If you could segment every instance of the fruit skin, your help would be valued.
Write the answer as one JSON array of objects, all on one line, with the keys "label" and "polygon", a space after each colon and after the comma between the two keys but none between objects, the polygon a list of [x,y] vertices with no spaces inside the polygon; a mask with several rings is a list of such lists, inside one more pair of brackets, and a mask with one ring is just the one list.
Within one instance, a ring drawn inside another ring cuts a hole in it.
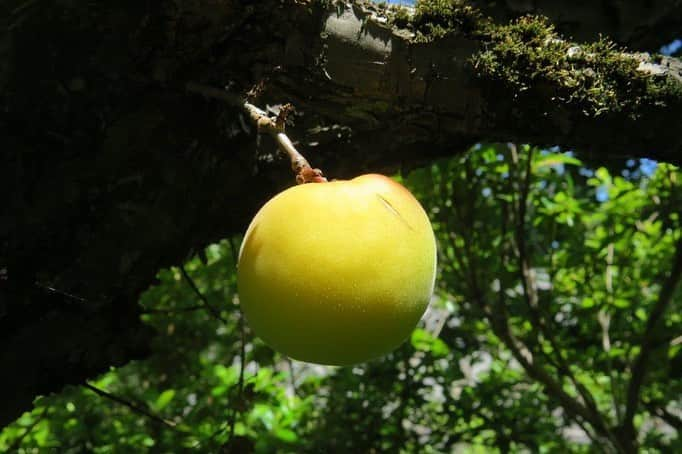
[{"label": "fruit skin", "polygon": [[436,242],[429,219],[419,203],[405,187],[383,175],[367,174],[350,180],[305,184],[289,188],[268,201],[252,220],[244,238],[238,264],[238,284],[241,306],[248,322],[255,333],[276,350],[295,359],[327,365],[349,365],[372,359],[392,351],[409,336],[426,309],[433,291],[436,271]]}]

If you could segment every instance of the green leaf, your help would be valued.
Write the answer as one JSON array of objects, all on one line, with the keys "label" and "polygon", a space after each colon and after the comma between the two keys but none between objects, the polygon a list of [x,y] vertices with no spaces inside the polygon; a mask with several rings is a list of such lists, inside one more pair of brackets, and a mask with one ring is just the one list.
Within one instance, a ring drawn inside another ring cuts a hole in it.
[{"label": "green leaf", "polygon": [[236,367],[230,367],[228,368],[220,364],[215,365],[213,370],[214,374],[220,381],[223,385],[230,386],[237,383],[239,375],[239,373]]},{"label": "green leaf", "polygon": [[286,442],[291,443],[296,442],[298,439],[298,435],[297,437],[296,433],[289,429],[285,428],[277,428],[275,431],[275,436],[280,439]]},{"label": "green leaf", "polygon": [[429,352],[438,357],[447,355],[450,351],[447,344],[427,331],[419,328],[418,328],[413,331],[411,338],[411,342],[414,348],[417,350]]},{"label": "green leaf", "polygon": [[647,312],[643,309],[642,308],[638,308],[635,312],[635,315],[639,320],[644,321],[646,320],[648,316]]},{"label": "green leaf", "polygon": [[626,308],[630,307],[631,303],[630,301],[622,298],[617,298],[613,301],[613,305],[618,308]]},{"label": "green leaf", "polygon": [[549,153],[551,154],[541,155],[538,158],[534,160],[532,167],[533,171],[546,167],[561,165],[571,165],[580,166],[584,164],[580,160],[576,158],[563,153]]},{"label": "green leaf", "polygon": [[168,389],[161,393],[155,402],[154,407],[157,411],[163,410],[173,399],[176,393],[175,389]]},{"label": "green leaf", "polygon": [[590,308],[594,306],[595,306],[596,303],[594,299],[593,298],[588,296],[583,298],[581,305],[584,308]]},{"label": "green leaf", "polygon": [[607,183],[611,181],[611,176],[606,168],[602,167],[601,167],[594,173],[598,180],[599,180],[603,183]]}]

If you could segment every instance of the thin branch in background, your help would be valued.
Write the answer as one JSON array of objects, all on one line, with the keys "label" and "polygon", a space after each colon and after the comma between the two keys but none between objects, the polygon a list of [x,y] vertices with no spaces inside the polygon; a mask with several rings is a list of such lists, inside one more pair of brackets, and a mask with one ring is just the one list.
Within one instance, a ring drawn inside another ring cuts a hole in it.
[{"label": "thin branch in background", "polygon": [[500,301],[494,311],[486,304],[487,314],[495,333],[510,350],[515,359],[519,362],[529,376],[533,378],[543,385],[547,395],[558,400],[566,412],[573,417],[574,421],[581,425],[580,419],[590,423],[597,433],[607,439],[621,452],[627,452],[616,435],[611,431],[602,418],[597,415],[582,403],[564,391],[562,385],[523,352],[527,349],[522,342],[513,335],[510,329],[503,298],[503,291],[499,291]]},{"label": "thin branch in background", "polygon": [[197,448],[203,444],[211,443],[218,435],[222,434],[225,430],[229,430],[228,439],[221,445],[221,452],[229,452],[229,447],[233,440],[237,414],[241,411],[236,407],[240,407],[243,396],[243,391],[245,364],[245,338],[243,321],[243,315],[240,310],[240,325],[241,343],[240,372],[237,387],[237,396],[234,400],[236,404],[233,405],[228,419],[223,427],[221,427],[214,432],[206,439],[196,444],[193,448]]},{"label": "thin branch in background", "polygon": [[228,241],[230,246],[231,254],[234,266],[237,267],[239,258],[238,253],[239,250],[235,242],[234,237],[229,237]]},{"label": "thin branch in background", "polygon": [[51,293],[57,294],[63,296],[80,303],[89,303],[89,301],[81,297],[55,288],[45,284],[41,283],[37,281],[33,284],[40,288]]},{"label": "thin branch in background", "polygon": [[[524,173],[522,173],[518,151],[516,145],[509,143],[508,148],[510,153],[511,163],[509,167],[509,189],[512,196],[511,207],[511,217],[513,221],[511,232],[510,246],[516,258],[518,273],[518,278],[522,287],[524,300],[530,315],[530,321],[533,328],[538,334],[537,338],[532,340],[538,351],[551,365],[558,369],[561,367],[545,352],[538,339],[544,333],[543,324],[538,311],[538,296],[527,253],[526,242],[526,215],[532,171],[532,162],[533,148],[530,148]],[[516,194],[516,188],[513,181],[519,181],[518,198]]]},{"label": "thin branch in background", "polygon": [[[606,363],[610,389],[611,389],[611,400],[617,422],[622,421],[621,401],[619,390],[619,386],[616,385],[613,364],[613,359],[610,353],[611,345],[609,330],[611,322],[611,314],[602,309],[599,311],[597,319],[602,330],[602,348],[607,354]],[[613,276],[614,264],[615,246],[613,242],[610,242],[607,247],[606,264],[604,278],[609,306],[613,306],[614,302],[614,293]],[[610,235],[616,235],[611,225],[610,231]]]},{"label": "thin branch in background", "polygon": [[612,356],[609,353],[611,349],[611,343],[609,331],[611,322],[611,315],[605,310],[603,309],[598,312],[598,321],[602,331],[602,349],[607,353],[606,365],[609,381],[609,385],[611,393],[611,403],[615,413],[616,421],[621,421],[622,416],[619,396],[618,387],[615,382]]},{"label": "thin branch in background", "polygon": [[677,242],[671,270],[661,289],[658,299],[648,317],[645,330],[642,336],[640,351],[632,367],[631,378],[628,386],[625,412],[622,426],[625,434],[629,439],[634,439],[634,419],[640,398],[640,391],[646,376],[655,333],[667,309],[671,303],[678,285],[682,277],[682,237]]},{"label": "thin branch in background", "polygon": [[227,441],[223,444],[222,448],[227,448],[233,441],[237,415],[240,413],[241,409],[243,395],[244,381],[244,376],[246,364],[245,358],[246,354],[245,349],[245,333],[244,316],[240,309],[239,314],[240,346],[240,371],[237,386],[237,394],[235,400],[237,405],[233,405],[232,412],[230,413],[229,426],[229,436]]},{"label": "thin branch in background", "polygon": [[[500,285],[497,291],[498,301],[493,304],[489,303],[482,288],[479,283],[478,272],[478,262],[472,259],[473,252],[469,246],[471,242],[465,242],[461,255],[466,259],[468,272],[465,280],[468,288],[468,295],[477,306],[482,309],[491,326],[493,331],[500,340],[511,352],[513,356],[529,376],[543,386],[545,394],[551,399],[556,399],[569,418],[581,426],[587,435],[593,439],[597,437],[608,440],[613,447],[621,452],[626,451],[621,443],[601,416],[590,408],[584,398],[574,397],[564,390],[563,384],[558,381],[533,359],[532,353],[526,345],[512,333],[505,300],[504,288]],[[474,213],[473,207],[470,207],[470,216],[465,218],[459,210],[459,203],[453,203],[453,214],[461,225],[469,227],[471,235],[475,238],[475,231],[471,217]],[[515,197],[511,203],[510,215],[519,205]],[[512,238],[518,234],[518,230],[510,230]],[[503,233],[507,231],[505,222],[502,223]],[[503,212],[503,222],[507,219]],[[537,309],[538,304],[530,304]],[[512,243],[512,252],[516,249]],[[525,178],[530,178],[528,172]],[[517,221],[520,216],[516,215]]]},{"label": "thin branch in background", "polygon": [[515,358],[532,378],[536,379],[545,387],[545,391],[549,396],[557,399],[568,413],[574,417],[580,417],[592,423],[597,431],[607,431],[606,427],[600,427],[599,421],[595,421],[591,412],[578,401],[565,392],[560,383],[556,382],[543,368],[536,364],[528,354],[529,350],[523,343],[512,334],[509,324],[509,316],[506,308],[504,290],[501,285],[497,292],[498,299],[494,308],[488,303],[478,283],[476,270],[472,270],[471,280],[468,284],[472,298],[483,308],[494,332],[507,347]]},{"label": "thin branch in background", "polygon": [[298,392],[296,384],[296,379],[293,362],[289,357],[286,357],[286,361],[288,366],[289,371],[289,375],[290,385],[292,389],[293,394],[298,397]]},{"label": "thin branch in background", "polygon": [[599,447],[600,437],[592,431],[588,421],[586,421],[581,418],[573,418],[576,423],[592,442],[595,447]]},{"label": "thin branch in background", "polygon": [[[238,323],[240,334],[240,370],[238,379],[236,396],[233,400],[231,411],[225,425],[214,432],[205,440],[198,443],[195,448],[203,444],[210,443],[218,436],[226,430],[229,430],[228,439],[221,445],[221,452],[229,452],[229,446],[233,441],[237,415],[240,411],[243,399],[244,377],[246,365],[246,341],[244,317],[243,313],[239,307],[238,312],[239,316]],[[228,239],[235,269],[238,263],[237,248],[233,236]]]},{"label": "thin branch in background", "polygon": [[108,392],[97,387],[87,382],[85,382],[82,386],[90,390],[100,396],[122,405],[139,414],[145,416],[156,423],[169,428],[177,432],[185,434],[185,431],[179,429],[174,422],[165,419],[152,413],[148,410],[139,406],[136,404],[124,398]]},{"label": "thin branch in background", "polygon": [[484,312],[495,334],[510,351],[529,376],[543,385],[546,394],[551,398],[557,399],[566,413],[581,426],[587,421],[597,434],[611,441],[614,447],[623,451],[619,441],[607,425],[601,416],[565,391],[561,383],[557,381],[538,364],[533,359],[529,349],[521,340],[516,338],[511,331],[505,298],[504,290],[501,285],[497,292],[497,300],[494,307],[487,302],[476,278],[477,273],[473,272],[472,279],[469,283],[474,301],[477,301],[479,306],[484,308]]},{"label": "thin branch in background", "polygon": [[678,433],[682,433],[682,418],[670,412],[665,408],[664,402],[659,405],[653,402],[647,402],[643,400],[641,402],[644,406],[651,414],[656,416],[661,419],[676,430]]},{"label": "thin branch in background", "polygon": [[9,447],[7,452],[16,452],[21,445],[26,436],[28,436],[33,430],[44,418],[47,414],[49,407],[45,406],[43,410],[29,426],[25,430],[20,437],[14,440],[14,441]]},{"label": "thin branch in background", "polygon": [[178,313],[191,312],[199,310],[204,310],[207,308],[203,305],[196,305],[180,308],[170,308],[164,309],[162,308],[144,309],[139,312],[142,314],[171,314]]},{"label": "thin branch in background", "polygon": [[243,390],[244,377],[246,364],[246,345],[245,324],[244,315],[240,308],[239,313],[239,319],[240,341],[240,373],[238,383],[238,388],[240,395]]},{"label": "thin branch in background", "polygon": [[196,294],[213,317],[225,324],[227,324],[227,320],[221,316],[220,312],[210,304],[205,296],[201,292],[192,278],[190,277],[185,268],[182,264],[180,268],[183,277],[188,283],[194,292]]},{"label": "thin branch in background", "polygon": [[[408,410],[412,404],[412,397],[414,382],[414,375],[410,373],[413,369],[410,362],[412,356],[409,350],[403,349],[401,354],[402,358],[401,362],[404,370],[404,379],[400,380],[401,387],[399,397],[399,406],[393,413],[395,416],[395,432],[399,445],[405,446],[409,444],[409,433],[406,429],[404,423]],[[421,361],[414,367],[417,368]]]},{"label": "thin branch in background", "polygon": [[[238,310],[239,318],[238,322],[240,334],[240,373],[238,382],[239,392],[241,396],[243,388],[244,377],[246,358],[246,336],[245,317],[240,305]],[[230,236],[229,242],[232,253],[233,261],[236,270],[238,264],[237,249],[233,238]],[[238,295],[234,295],[234,299],[238,300]]]},{"label": "thin branch in background", "polygon": [[[560,383],[556,381],[539,365],[535,363],[529,349],[521,340],[516,338],[511,331],[503,287],[501,285],[497,292],[497,301],[494,308],[489,304],[484,297],[476,278],[477,273],[472,269],[469,285],[471,294],[480,307],[484,307],[484,312],[490,323],[493,331],[529,375],[543,385],[547,395],[558,400],[564,409],[578,424],[582,426],[582,420],[589,422],[596,431],[610,438],[608,428],[600,418],[595,418],[594,414],[578,400],[566,393]],[[524,186],[528,189],[521,189],[522,201],[512,199],[512,210],[516,209],[516,228],[512,233],[517,241],[517,255],[523,263],[525,253],[524,224],[518,220],[525,218],[525,208],[521,211],[519,207],[525,205],[528,195],[529,188],[530,168],[527,168]],[[530,298],[528,283],[525,279],[524,273],[521,273],[520,279],[524,285],[524,293],[526,297]],[[515,148],[511,148],[513,161],[518,164],[518,157]],[[527,301],[530,309],[537,309],[537,304]],[[503,222],[503,231],[506,231],[506,222]],[[529,156],[529,164],[533,158]],[[521,240],[519,245],[519,235]]]},{"label": "thin branch in background", "polygon": [[[531,324],[538,334],[548,341],[557,359],[552,358],[538,345],[540,352],[553,366],[570,380],[591,412],[593,420],[600,420],[600,426],[609,427],[599,411],[593,396],[589,391],[574,375],[546,322],[548,318],[552,324],[552,318],[546,316],[540,308],[537,289],[532,272],[532,267],[528,253],[526,241],[526,216],[530,191],[532,174],[532,164],[534,148],[530,147],[522,177],[520,195],[518,199],[515,234],[519,272],[519,278],[521,282],[526,305],[529,311]],[[519,167],[519,159],[516,148],[513,144],[510,148],[513,164]]]}]

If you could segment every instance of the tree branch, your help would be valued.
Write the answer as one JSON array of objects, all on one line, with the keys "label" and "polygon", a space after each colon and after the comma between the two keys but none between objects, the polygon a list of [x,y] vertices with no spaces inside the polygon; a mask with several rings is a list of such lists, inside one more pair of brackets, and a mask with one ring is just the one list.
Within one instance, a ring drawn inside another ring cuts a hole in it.
[{"label": "tree branch", "polygon": [[[563,389],[562,385],[533,360],[530,350],[512,333],[509,323],[509,317],[505,301],[504,290],[501,285],[497,293],[497,300],[494,306],[488,303],[478,282],[476,269],[472,269],[470,275],[469,288],[472,299],[482,308],[486,317],[489,321],[493,330],[496,335],[510,351],[529,376],[543,385],[546,394],[560,403],[562,407],[578,424],[582,424],[581,420],[587,421],[598,434],[610,440],[613,446],[624,451],[619,441],[602,419],[600,415],[571,396]],[[470,268],[474,268],[476,264],[470,264]],[[471,254],[467,249],[466,254]]]},{"label": "tree branch", "polygon": [[641,402],[648,411],[653,415],[657,416],[668,424],[672,427],[677,430],[678,433],[682,433],[682,418],[672,413],[666,409],[664,403],[658,404],[641,400]]},{"label": "tree branch", "polygon": [[192,278],[190,277],[185,268],[184,265],[180,265],[181,275],[182,273],[183,277],[190,286],[195,294],[199,297],[205,307],[214,318],[218,320],[224,324],[227,324],[227,320],[220,315],[220,311],[215,308],[209,303],[207,298],[201,292]]},{"label": "tree branch", "polygon": [[199,310],[205,310],[208,308],[204,305],[194,305],[196,306],[191,306],[179,308],[170,308],[166,309],[162,308],[156,308],[144,309],[139,312],[142,314],[169,314],[187,312],[191,312]]},{"label": "tree branch", "polygon": [[245,334],[244,315],[240,309],[239,314],[240,349],[240,368],[237,386],[236,406],[233,404],[229,419],[229,436],[227,441],[223,444],[223,448],[228,447],[233,441],[237,415],[241,412],[244,383],[244,378],[246,363],[246,356],[245,345],[246,343]]},{"label": "tree branch", "polygon": [[631,370],[631,377],[627,391],[627,397],[624,418],[622,424],[624,435],[631,440],[635,440],[634,419],[640,399],[640,391],[646,376],[655,335],[665,313],[672,301],[676,290],[682,277],[682,236],[677,242],[670,272],[663,284],[657,300],[648,317],[645,330],[642,335],[639,354],[635,360]]},{"label": "tree branch", "polygon": [[[589,422],[596,432],[610,441],[614,447],[623,452],[627,452],[617,438],[601,418],[595,415],[593,411],[565,392],[560,384],[539,365],[526,355],[522,350],[527,349],[520,340],[513,335],[508,324],[508,317],[503,302],[497,304],[494,313],[488,309],[487,315],[494,332],[510,350],[515,359],[519,362],[529,376],[543,385],[547,394],[558,400],[564,410],[575,418],[579,418]],[[502,292],[498,292],[502,301]]]},{"label": "tree branch", "polygon": [[182,430],[173,422],[160,417],[160,416],[154,414],[146,409],[139,406],[124,398],[108,392],[97,387],[87,382],[85,382],[82,386],[90,390],[96,394],[122,405],[139,414],[145,416],[154,422],[179,433],[186,434],[186,431]]},{"label": "tree branch", "polygon": [[[608,426],[597,406],[593,396],[585,386],[576,378],[565,359],[561,350],[548,326],[542,310],[539,306],[539,298],[532,273],[532,269],[526,245],[526,215],[532,175],[533,148],[531,147],[526,158],[523,176],[519,176],[521,183],[520,195],[517,204],[516,228],[515,230],[519,275],[522,286],[525,302],[530,314],[530,321],[535,331],[549,342],[556,358],[556,364],[549,355],[545,354],[541,346],[539,346],[540,353],[547,357],[563,375],[567,376],[582,398],[592,415],[592,420],[599,420],[599,425],[604,427]],[[514,166],[518,167],[519,159],[516,146],[511,145],[511,152]],[[550,321],[552,323],[551,317],[547,317]]]},{"label": "tree branch", "polygon": [[[584,403],[566,393],[561,383],[553,378],[542,366],[534,361],[530,349],[512,333],[509,321],[509,316],[505,302],[504,290],[501,285],[497,293],[497,300],[494,306],[488,303],[477,281],[476,272],[472,270],[469,286],[473,298],[484,311],[495,334],[510,351],[529,376],[542,384],[547,395],[557,400],[572,420],[582,427],[586,421],[599,436],[606,438],[617,450],[624,451],[624,448],[605,422],[591,398],[591,394],[577,381],[561,355],[557,369],[569,377],[583,399]],[[529,156],[525,175],[523,176],[520,200],[514,201],[516,213],[512,234],[517,244],[513,244],[519,264],[520,279],[524,290],[524,297],[529,308],[533,325],[538,335],[546,332],[540,318],[535,288],[530,277],[530,266],[527,258],[524,223],[526,206],[530,185],[532,156]],[[506,207],[503,202],[501,206],[502,214],[502,236],[506,237],[507,227]],[[555,343],[551,344],[559,356],[560,352]],[[518,164],[518,155],[514,160]],[[591,438],[591,433],[584,429]],[[544,353],[540,347],[540,354]]]}]

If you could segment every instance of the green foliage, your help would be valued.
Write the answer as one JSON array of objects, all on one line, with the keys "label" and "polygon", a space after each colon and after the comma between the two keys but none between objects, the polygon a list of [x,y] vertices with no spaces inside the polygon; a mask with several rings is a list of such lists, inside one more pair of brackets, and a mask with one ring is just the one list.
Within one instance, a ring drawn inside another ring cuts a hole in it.
[{"label": "green foliage", "polygon": [[[347,368],[320,367],[286,360],[251,335],[239,312],[235,273],[236,240],[213,244],[183,267],[224,322],[211,315],[178,268],[160,271],[159,282],[142,296],[143,319],[158,331],[152,356],[103,375],[90,383],[133,404],[137,411],[82,387],[70,387],[60,394],[37,399],[34,409],[0,432],[0,452],[175,452],[218,452],[222,447],[231,452],[445,452],[460,448],[467,452],[591,452],[614,445],[609,437],[622,423],[627,404],[627,391],[649,318],[670,273],[673,250],[680,236],[680,171],[660,163],[651,175],[631,166],[625,176],[611,174],[605,168],[589,169],[571,155],[511,145],[484,145],[463,156],[445,160],[416,171],[402,181],[420,198],[431,217],[439,243],[440,265],[437,294],[421,324],[398,350],[374,362]],[[679,434],[675,430],[682,401],[682,319],[678,292],[651,336],[650,362],[635,414],[642,450],[672,452],[682,448]],[[573,414],[561,393],[579,404],[590,405],[608,430]]]}]

